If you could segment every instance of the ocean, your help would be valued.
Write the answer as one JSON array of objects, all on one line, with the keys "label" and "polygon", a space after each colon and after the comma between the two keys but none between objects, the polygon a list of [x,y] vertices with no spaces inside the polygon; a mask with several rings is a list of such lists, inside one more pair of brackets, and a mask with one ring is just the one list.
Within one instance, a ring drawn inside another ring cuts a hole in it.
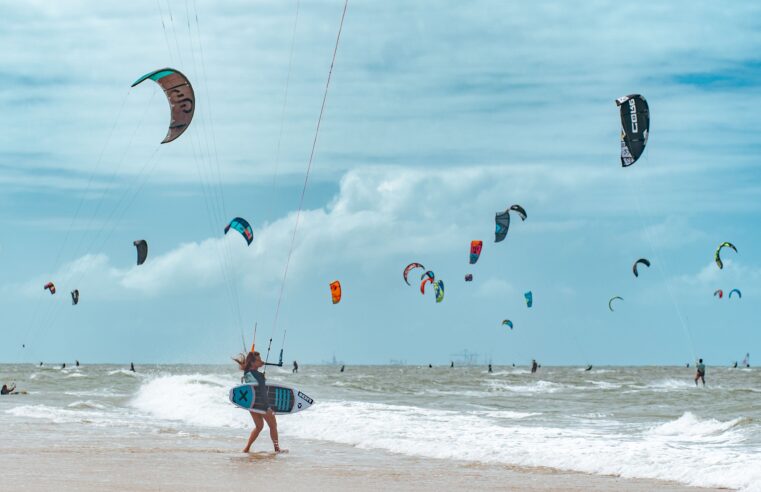
[{"label": "ocean", "polygon": [[[441,367],[413,366],[347,366],[343,374],[333,365],[312,366],[304,364],[296,375],[286,368],[268,368],[267,379],[293,385],[315,399],[315,406],[301,413],[278,417],[281,445],[297,456],[301,449],[328,450],[341,446],[358,450],[440,460],[574,471],[589,474],[672,481],[687,485],[761,491],[761,370],[707,366],[707,387],[694,387],[692,367],[594,367],[590,372],[578,367],[543,367],[534,375],[525,367],[494,366],[492,374],[483,366]],[[59,436],[61,445],[97,440],[135,445],[168,438],[179,448],[203,450],[206,442],[239,453],[251,428],[251,417],[227,401],[228,389],[240,381],[240,372],[232,365],[138,365],[136,374],[116,365],[86,365],[66,368],[26,365],[0,365],[0,383],[14,382],[29,394],[0,397],[0,418],[4,451],[28,447],[51,436]],[[272,449],[266,427],[253,449],[260,451]]]}]

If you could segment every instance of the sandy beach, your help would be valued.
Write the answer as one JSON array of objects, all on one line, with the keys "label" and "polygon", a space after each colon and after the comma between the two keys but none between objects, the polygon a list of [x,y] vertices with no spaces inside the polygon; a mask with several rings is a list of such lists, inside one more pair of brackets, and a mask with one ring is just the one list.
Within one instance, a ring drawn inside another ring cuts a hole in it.
[{"label": "sandy beach", "polygon": [[[601,476],[559,471],[546,468],[530,469],[411,457],[332,444],[328,445],[300,440],[288,440],[289,452],[278,456],[265,450],[265,441],[257,443],[255,452],[246,455],[238,451],[244,438],[207,440],[171,435],[134,435],[111,444],[105,433],[82,440],[75,435],[63,436],[59,433],[22,448],[14,447],[8,439],[3,440],[0,467],[4,470],[3,491],[91,491],[114,490],[147,491],[194,491],[227,490],[264,483],[295,490],[443,490],[450,487],[484,490],[547,491],[563,490],[576,491],[683,491],[720,490],[684,486],[671,482]],[[194,446],[188,446],[188,438],[197,441]]]}]

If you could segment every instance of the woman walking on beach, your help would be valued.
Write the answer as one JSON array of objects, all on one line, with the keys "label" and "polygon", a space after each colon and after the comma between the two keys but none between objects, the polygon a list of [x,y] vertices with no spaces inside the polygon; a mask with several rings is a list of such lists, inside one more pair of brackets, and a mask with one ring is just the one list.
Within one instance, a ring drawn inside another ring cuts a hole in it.
[{"label": "woman walking on beach", "polygon": [[257,370],[265,365],[261,358],[259,352],[252,351],[245,355],[241,354],[237,357],[233,359],[244,373],[243,380],[246,383],[257,383],[255,402],[253,409],[266,412],[262,414],[252,411],[250,413],[255,425],[249,437],[243,452],[248,453],[252,444],[256,440],[266,421],[270,431],[270,435],[274,446],[274,450],[277,454],[281,451],[278,442],[278,435],[276,417],[274,412],[270,406],[268,401],[267,390],[264,375]]}]

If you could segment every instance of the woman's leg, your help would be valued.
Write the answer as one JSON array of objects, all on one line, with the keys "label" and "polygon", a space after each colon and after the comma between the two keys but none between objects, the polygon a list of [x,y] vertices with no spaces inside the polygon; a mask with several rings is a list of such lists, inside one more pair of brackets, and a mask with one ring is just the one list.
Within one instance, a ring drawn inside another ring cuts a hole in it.
[{"label": "woman's leg", "polygon": [[248,453],[252,444],[256,439],[263,428],[264,422],[262,415],[257,413],[251,412],[251,415],[255,425],[255,427],[250,434],[249,438],[243,452]]},{"label": "woman's leg", "polygon": [[280,452],[278,440],[278,434],[276,418],[274,412],[270,409],[263,417],[267,423],[269,428],[271,438],[273,442],[275,452]]}]

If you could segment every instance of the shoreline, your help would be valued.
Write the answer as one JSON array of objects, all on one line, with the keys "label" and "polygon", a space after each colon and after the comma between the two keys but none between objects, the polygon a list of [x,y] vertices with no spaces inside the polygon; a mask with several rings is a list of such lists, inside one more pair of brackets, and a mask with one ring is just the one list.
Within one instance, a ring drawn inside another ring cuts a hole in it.
[{"label": "shoreline", "polygon": [[383,451],[360,449],[347,445],[287,438],[288,453],[277,455],[269,451],[269,440],[264,435],[255,444],[255,451],[247,455],[240,452],[245,436],[221,438],[217,437],[135,433],[110,444],[107,435],[82,437],[76,433],[67,433],[68,444],[50,436],[33,445],[15,448],[6,440],[1,447],[0,466],[4,471],[4,490],[44,491],[53,490],[90,491],[113,490],[148,491],[198,491],[231,489],[263,482],[301,490],[442,490],[446,487],[477,487],[481,490],[547,491],[563,490],[578,491],[704,491],[731,490],[694,487],[673,482],[647,479],[634,479],[557,470],[550,468],[531,468],[407,456]]}]

